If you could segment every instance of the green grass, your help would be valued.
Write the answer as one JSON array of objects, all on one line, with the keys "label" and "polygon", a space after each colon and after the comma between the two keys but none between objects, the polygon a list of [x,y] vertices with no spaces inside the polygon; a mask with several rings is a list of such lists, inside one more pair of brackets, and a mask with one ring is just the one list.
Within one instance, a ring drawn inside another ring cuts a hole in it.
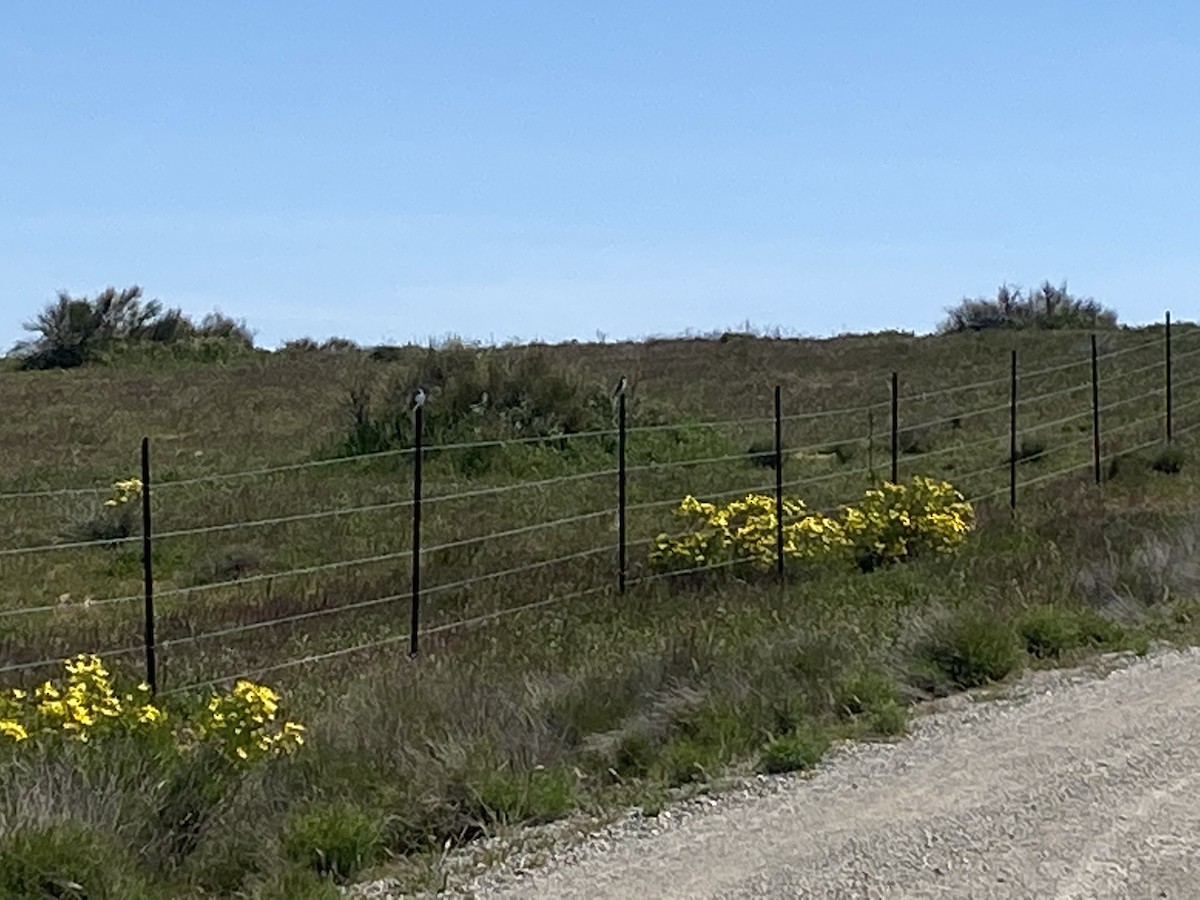
[{"label": "green grass", "polygon": [[282,848],[285,855],[299,865],[340,881],[346,881],[377,860],[382,850],[382,826],[376,819],[361,808],[343,801],[296,813],[289,817],[283,825]]},{"label": "green grass", "polygon": [[[901,371],[901,417],[922,451],[901,458],[901,475],[932,474],[953,479],[969,495],[998,493],[978,506],[979,530],[959,557],[925,560],[866,573],[794,570],[782,586],[768,576],[635,585],[625,597],[608,588],[615,583],[615,551],[448,589],[453,582],[597,548],[615,542],[613,516],[426,552],[423,620],[429,628],[551,597],[604,588],[575,600],[425,636],[418,659],[408,659],[408,561],[402,556],[303,576],[263,575],[410,549],[408,510],[400,505],[344,516],[162,539],[155,544],[159,648],[167,687],[391,639],[376,650],[278,670],[263,677],[283,691],[311,730],[303,752],[192,801],[204,803],[203,824],[181,850],[164,841],[162,776],[131,750],[114,750],[102,773],[79,757],[0,766],[0,839],[54,844],[43,829],[61,820],[113,840],[147,895],[329,896],[329,879],[402,871],[414,883],[436,883],[436,860],[445,845],[518,824],[626,803],[654,807],[723,773],[810,768],[833,739],[903,734],[912,700],[1005,678],[1026,665],[1068,661],[1094,649],[1143,647],[1150,637],[1189,639],[1199,618],[1200,575],[1191,563],[1199,479],[1185,464],[1169,475],[1155,465],[1155,449],[1127,462],[1100,490],[1091,483],[1088,336],[1081,334],[893,335],[825,341],[726,339],[572,346],[545,351],[586,383],[606,387],[628,374],[640,420],[679,424],[629,435],[630,540],[643,541],[673,527],[670,508],[639,506],[738,489],[771,487],[775,476],[746,455],[772,429],[769,420],[706,428],[723,419],[770,420],[773,384],[782,384],[785,415],[848,408],[830,417],[785,422],[785,480],[821,479],[793,490],[816,508],[849,500],[887,468],[887,373]],[[69,372],[0,372],[0,493],[107,483],[137,473],[137,443],[151,436],[157,531],[286,516],[411,498],[412,467],[402,458],[382,457],[198,485],[169,488],[164,482],[204,475],[327,459],[349,428],[346,399],[355,380],[391,378],[391,364],[353,353],[256,355],[248,361],[168,365],[147,359]],[[611,508],[616,501],[612,439],[433,453],[425,462],[426,497],[602,471],[594,478],[425,504],[425,547]],[[141,635],[140,601],[103,605],[91,601],[140,594],[140,544],[1,557],[0,610],[44,605],[52,612],[9,617],[0,637],[0,667],[81,651],[137,648]],[[1106,461],[1161,434],[1156,344],[1101,363]],[[0,499],[6,548],[58,541],[102,514],[97,498]],[[1046,450],[1020,466],[1024,483],[1078,464],[1077,475],[1022,486],[1015,521],[1006,508],[1009,349],[1027,372],[1078,358],[1080,366],[1023,381],[1020,431]],[[1177,326],[1178,453],[1193,446],[1186,428],[1200,420],[1185,351],[1200,332]],[[1135,348],[1155,331],[1105,333],[1101,350]],[[999,380],[960,394],[919,399],[948,385]],[[205,638],[205,634],[286,617],[287,624]],[[129,677],[138,676],[139,655],[112,657]],[[631,550],[632,578],[644,575],[644,543]],[[717,462],[652,469],[652,464],[728,457]],[[395,595],[397,599],[351,610],[337,608]],[[1034,400],[1081,383],[1085,390]]]}]

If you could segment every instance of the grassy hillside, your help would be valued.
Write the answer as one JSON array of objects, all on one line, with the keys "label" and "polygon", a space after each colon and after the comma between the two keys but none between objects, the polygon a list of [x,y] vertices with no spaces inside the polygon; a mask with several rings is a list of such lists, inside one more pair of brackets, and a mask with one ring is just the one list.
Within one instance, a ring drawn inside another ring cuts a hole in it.
[{"label": "grassy hillside", "polygon": [[[215,799],[212,823],[186,856],[129,862],[151,890],[269,893],[305,869],[288,831],[313,815],[333,833],[354,832],[340,797],[365,821],[363,863],[385,859],[417,880],[433,877],[426,851],[503,823],[553,818],[576,806],[647,801],[725,768],[802,766],[831,737],[896,733],[909,701],[1002,674],[1031,658],[1065,658],[1093,647],[1142,646],[1151,634],[1185,634],[1193,615],[1188,546],[1197,481],[1191,467],[1164,454],[1162,328],[1105,332],[1098,342],[1105,484],[1091,484],[1090,335],[1070,332],[848,337],[824,341],[749,338],[521,348],[485,352],[535,355],[601,390],[629,376],[633,424],[628,437],[631,591],[616,595],[615,438],[609,433],[551,441],[434,449],[424,464],[423,655],[407,659],[412,456],[397,452],[350,460],[336,457],[350,426],[349,392],[370,385],[377,396],[407,364],[348,353],[261,354],[230,365],[171,365],[130,359],[115,367],[1,374],[0,478],[0,678],[30,685],[53,671],[41,663],[81,651],[99,651],[135,676],[141,663],[140,530],[113,544],[110,483],[136,475],[141,436],[152,445],[160,671],[167,692],[248,672],[287,691],[312,730],[309,747]],[[924,560],[866,575],[817,567],[790,572],[787,581],[712,573],[680,583],[654,577],[645,562],[649,540],[676,527],[672,509],[686,493],[709,499],[771,489],[773,386],[782,386],[787,491],[822,509],[853,501],[888,471],[890,372],[900,373],[901,474],[946,477],[975,502],[980,528],[957,558]],[[66,816],[142,847],[147,827],[138,772],[114,787],[103,810],[73,806],[60,761],[5,776],[0,836]],[[1200,328],[1174,328],[1177,451],[1185,458],[1200,420]],[[1007,514],[1010,350],[1019,351],[1021,456],[1018,517]]]}]

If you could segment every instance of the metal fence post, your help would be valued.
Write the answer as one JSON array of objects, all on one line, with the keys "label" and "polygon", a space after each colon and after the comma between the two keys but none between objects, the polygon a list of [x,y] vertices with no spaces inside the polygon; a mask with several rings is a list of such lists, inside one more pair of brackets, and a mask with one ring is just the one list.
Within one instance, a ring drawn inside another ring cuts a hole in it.
[{"label": "metal fence post", "polygon": [[1172,366],[1171,325],[1171,315],[1168,310],[1165,315],[1165,428],[1167,445],[1171,444],[1173,439],[1173,415],[1172,392],[1173,383]]},{"label": "metal fence post", "polygon": [[1009,488],[1010,509],[1015,511],[1017,503],[1017,457],[1018,453],[1017,420],[1018,376],[1017,350],[1013,349],[1011,353],[1010,398],[1010,443]]},{"label": "metal fence post", "polygon": [[143,436],[141,447],[141,476],[142,554],[144,585],[144,639],[146,674],[146,680],[152,695],[157,694],[158,684],[156,658],[155,623],[153,580],[151,492],[151,475],[148,437]]},{"label": "metal fence post", "polygon": [[1093,435],[1093,448],[1094,478],[1097,485],[1101,484],[1102,479],[1101,464],[1101,443],[1099,397],[1098,356],[1096,336],[1094,332],[1091,336],[1091,367],[1092,389]]},{"label": "metal fence post", "polygon": [[626,391],[627,379],[623,376],[617,388],[618,420],[618,593],[625,594],[627,585],[627,522],[626,518],[627,502],[626,428]]},{"label": "metal fence post", "polygon": [[776,563],[777,574],[782,578],[784,574],[783,505],[783,450],[782,439],[781,386],[776,385],[774,389],[774,457],[775,481],[775,537],[777,558]]},{"label": "metal fence post", "polygon": [[898,372],[892,372],[891,377],[891,482],[894,484],[898,483],[899,444],[899,409],[898,386]]},{"label": "metal fence post", "polygon": [[875,421],[874,410],[868,411],[867,420],[868,431],[867,452],[868,483],[873,487],[876,483],[876,477],[874,461],[874,425]]},{"label": "metal fence post", "polygon": [[423,442],[423,415],[425,396],[423,390],[417,390],[413,400],[414,430],[413,447],[414,451],[412,523],[411,592],[410,657],[418,655],[420,614],[421,538],[422,486]]}]

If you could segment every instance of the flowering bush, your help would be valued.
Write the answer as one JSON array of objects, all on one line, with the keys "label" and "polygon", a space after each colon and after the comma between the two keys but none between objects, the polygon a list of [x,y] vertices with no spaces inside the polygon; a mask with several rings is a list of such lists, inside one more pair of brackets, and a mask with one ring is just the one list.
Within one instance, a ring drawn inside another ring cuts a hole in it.
[{"label": "flowering bush", "polygon": [[236,764],[249,764],[266,757],[291,753],[303,744],[303,726],[280,717],[279,696],[269,688],[240,680],[230,692],[213,694],[198,714],[175,717],[151,699],[148,686],[140,683],[133,692],[117,693],[110,674],[98,657],[82,654],[65,663],[66,678],[57,683],[48,680],[31,691],[15,689],[0,695],[0,745],[58,737],[82,743],[94,742],[115,735],[135,735],[162,741],[182,753],[204,748]]},{"label": "flowering bush", "polygon": [[142,481],[136,477],[128,480],[114,482],[112,495],[104,501],[103,506],[110,508],[119,508],[132,504],[141,499],[143,487]]},{"label": "flowering bush", "polygon": [[[660,535],[651,547],[650,559],[657,567],[675,571],[742,563],[764,568],[774,565],[777,557],[776,536],[777,523],[774,498],[766,495],[752,494],[723,506],[702,502],[690,496],[682,501],[678,514],[690,523],[691,530],[679,536]],[[785,558],[811,560],[835,555],[846,547],[840,523],[834,519],[808,512],[802,500],[785,497],[783,504],[783,548]]]},{"label": "flowering bush", "polygon": [[263,757],[289,753],[303,744],[303,726],[293,722],[278,720],[279,696],[269,688],[240,679],[228,694],[212,696],[201,714],[190,724],[196,738],[213,746],[227,759],[254,762]]},{"label": "flowering bush", "polygon": [[[952,553],[962,545],[973,526],[973,508],[951,484],[919,476],[906,484],[884,484],[881,488],[868,490],[859,504],[845,507],[834,517],[811,511],[797,498],[783,499],[783,558],[801,561],[848,560],[866,569],[928,553]],[[685,497],[676,513],[689,524],[689,530],[678,536],[659,535],[649,551],[651,564],[666,571],[690,571],[720,565],[742,565],[766,569],[775,564],[777,555],[775,498],[766,495],[752,494],[723,506]]]},{"label": "flowering bush", "polygon": [[907,484],[884,483],[880,488],[867,491],[860,505],[843,510],[843,528],[854,549],[856,562],[865,569],[930,553],[952,553],[961,546],[974,524],[974,509],[951,484],[918,475]]},{"label": "flowering bush", "polygon": [[140,526],[140,502],[143,492],[143,483],[135,477],[125,480],[119,480],[113,483],[112,492],[103,502],[97,511],[72,526],[69,533],[71,539],[94,541],[111,541],[129,538],[137,532]]}]

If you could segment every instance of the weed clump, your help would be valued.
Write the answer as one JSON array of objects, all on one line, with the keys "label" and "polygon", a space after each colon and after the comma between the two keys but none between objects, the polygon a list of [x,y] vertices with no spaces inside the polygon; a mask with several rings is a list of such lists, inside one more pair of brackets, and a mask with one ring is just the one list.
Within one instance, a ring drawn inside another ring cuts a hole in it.
[{"label": "weed clump", "polygon": [[961,688],[969,689],[1002,679],[1020,666],[1021,649],[1016,631],[1008,620],[984,611],[964,610],[942,624],[931,637],[923,651],[925,660],[946,676],[950,681]]},{"label": "weed clump", "polygon": [[287,857],[321,875],[343,882],[351,879],[366,867],[375,863],[382,853],[382,832],[379,820],[357,806],[342,802],[317,807],[294,815],[285,822],[282,835],[282,847]]},{"label": "weed clump", "polygon": [[765,743],[761,750],[759,768],[766,774],[780,774],[789,772],[809,770],[817,765],[830,747],[829,736],[821,729],[809,723],[802,723],[786,734],[774,736]]},{"label": "weed clump", "polygon": [[1151,467],[1155,472],[1172,475],[1180,473],[1186,461],[1186,453],[1178,447],[1166,447],[1158,452],[1151,461]]},{"label": "weed clump", "polygon": [[1017,627],[1028,653],[1038,659],[1058,658],[1066,652],[1079,646],[1081,636],[1076,618],[1064,609],[1050,606],[1041,606],[1028,611],[1018,622]]},{"label": "weed clump", "polygon": [[543,824],[560,818],[573,808],[576,798],[575,781],[564,771],[539,768],[533,770],[481,769],[464,773],[458,787],[460,813],[480,827],[502,824]]},{"label": "weed clump", "polygon": [[901,734],[906,730],[907,714],[901,702],[899,692],[891,679],[879,671],[865,669],[843,679],[836,686],[836,706],[843,717],[863,723],[870,732],[891,736]]}]

